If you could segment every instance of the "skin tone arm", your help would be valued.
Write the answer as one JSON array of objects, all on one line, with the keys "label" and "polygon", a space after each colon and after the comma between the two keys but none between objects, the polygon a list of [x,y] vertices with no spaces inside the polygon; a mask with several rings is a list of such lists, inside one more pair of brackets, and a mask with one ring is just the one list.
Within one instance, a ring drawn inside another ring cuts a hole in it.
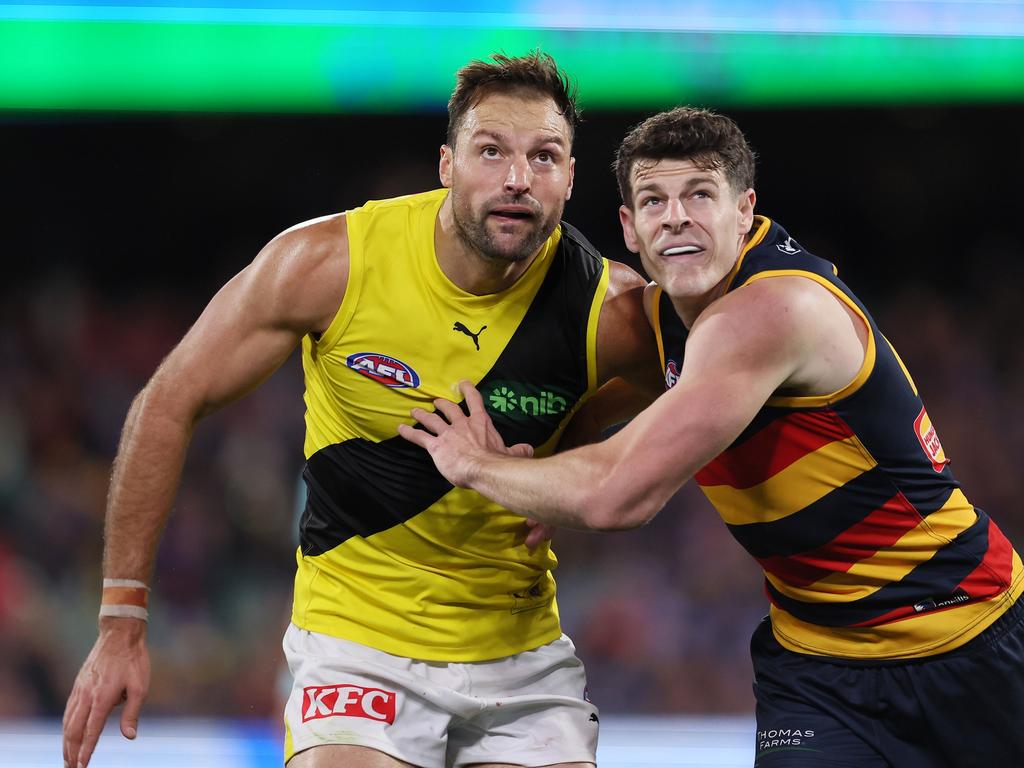
[{"label": "skin tone arm", "polygon": [[[609,286],[599,319],[597,345],[597,380],[603,384],[620,377],[637,393],[643,408],[663,392],[663,381],[660,373],[656,340],[644,308],[644,294],[647,284],[641,276],[624,264],[610,261]],[[608,416],[607,426],[634,415],[636,411],[629,412],[621,389]]]},{"label": "skin tone arm", "polygon": [[[158,543],[175,496],[191,434],[201,419],[258,387],[286,360],[305,334],[326,331],[343,298],[347,276],[347,233],[343,216],[332,216],[295,227],[272,240],[250,265],[220,289],[192,328],[162,364],[132,404],[124,426],[109,491],[105,524],[104,577],[148,582],[152,574]],[[149,660],[145,642],[146,622],[141,619],[101,616],[98,639],[78,675],[65,710],[63,751],[66,766],[87,766],[112,707],[125,701],[120,724],[124,737],[135,738],[140,709],[149,685]]]},{"label": "skin tone arm", "polygon": [[[598,322],[597,343],[597,377],[602,386],[575,414],[561,437],[558,450],[563,451],[600,440],[602,431],[631,418],[656,399],[664,387],[659,373],[656,342],[643,307],[644,281],[636,272],[620,262],[609,261],[609,285]],[[528,531],[525,544],[531,552],[542,542],[551,538],[557,528],[527,518]]]},{"label": "skin tone arm", "polygon": [[773,393],[819,394],[837,391],[854,378],[863,360],[866,330],[827,290],[803,278],[782,277],[754,282],[723,297],[704,310],[691,330],[679,382],[629,424],[606,441],[535,461],[504,457],[492,449],[491,426],[479,395],[466,383],[461,384],[472,412],[468,418],[446,401],[437,404],[446,419],[418,410],[412,413],[432,434],[404,426],[401,435],[427,449],[442,473],[454,484],[474,489],[511,509],[525,510],[542,522],[568,528],[610,530],[635,527],[651,520],[681,485],[735,440]]},{"label": "skin tone arm", "polygon": [[616,262],[610,262],[609,290],[599,320],[597,346],[598,378],[602,385],[597,393],[580,408],[568,426],[559,444],[560,451],[597,441],[604,429],[630,419],[655,400],[664,389],[659,369],[656,341],[643,307],[645,286],[643,279],[629,267]]}]

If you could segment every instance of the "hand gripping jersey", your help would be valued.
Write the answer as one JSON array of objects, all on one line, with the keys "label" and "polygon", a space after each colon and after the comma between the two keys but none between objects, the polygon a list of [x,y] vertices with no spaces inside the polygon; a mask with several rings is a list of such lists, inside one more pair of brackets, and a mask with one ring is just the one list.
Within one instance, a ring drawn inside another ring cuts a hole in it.
[{"label": "hand gripping jersey", "polygon": [[607,287],[607,262],[566,223],[557,228],[522,277],[509,289],[494,295],[472,296],[451,283],[438,266],[434,250],[435,219],[448,191],[438,191],[370,203],[347,213],[350,268],[347,292],[334,320],[318,340],[304,339],[302,353],[306,390],[305,480],[309,495],[301,523],[292,621],[300,627],[368,645],[392,654],[426,660],[465,662],[493,659],[535,648],[561,636],[551,571],[558,563],[546,545],[530,555],[524,546],[525,521],[472,491],[453,488],[435,469],[427,452],[397,436],[397,424],[412,424],[412,407],[434,411],[433,398],[461,399],[456,382],[466,378],[480,389],[489,413],[507,444],[529,442],[540,456],[551,452],[572,411],[596,388],[595,346],[598,317]]},{"label": "hand gripping jersey", "polygon": [[[754,233],[728,280],[728,292],[758,280],[781,276],[800,276],[823,285],[864,320],[869,332],[865,361],[855,379],[839,391],[819,397],[772,397],[733,444],[698,473],[695,479],[735,537],[764,568],[774,633],[781,644],[793,651],[852,658],[904,658],[932,655],[963,645],[997,619],[1024,589],[1021,559],[986,513],[970,504],[951,473],[941,445],[908,371],[861,303],[838,278],[834,265],[810,254],[774,222],[756,216]],[[655,323],[668,388],[678,381],[687,331],[665,294],[655,296]]]}]

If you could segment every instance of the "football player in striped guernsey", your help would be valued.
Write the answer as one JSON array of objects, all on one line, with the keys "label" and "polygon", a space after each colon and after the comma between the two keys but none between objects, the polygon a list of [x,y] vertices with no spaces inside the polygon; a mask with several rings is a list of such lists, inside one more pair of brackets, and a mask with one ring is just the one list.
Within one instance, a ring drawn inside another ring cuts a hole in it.
[{"label": "football player in striped guernsey", "polygon": [[626,135],[616,159],[624,237],[653,279],[645,301],[657,335],[668,392],[609,440],[540,460],[508,457],[473,386],[461,384],[470,416],[451,403],[438,403],[438,412],[414,412],[427,431],[401,427],[402,435],[427,449],[447,479],[555,526],[603,530],[630,528],[649,521],[683,483],[693,477],[734,535],[763,568],[771,613],[755,631],[752,644],[757,706],[757,767],[826,766],[921,768],[1024,765],[1024,572],[1020,558],[994,521],[971,502],[955,478],[914,380],[868,311],[829,262],[814,255],[772,218],[755,214],[754,156],[734,121],[705,109],[679,108],[649,118]]}]

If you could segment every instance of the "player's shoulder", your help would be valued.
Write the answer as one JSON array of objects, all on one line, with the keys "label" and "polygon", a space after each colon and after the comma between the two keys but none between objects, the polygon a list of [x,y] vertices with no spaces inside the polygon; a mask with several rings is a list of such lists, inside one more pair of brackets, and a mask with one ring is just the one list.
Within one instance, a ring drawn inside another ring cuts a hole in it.
[{"label": "player's shoulder", "polygon": [[252,269],[264,293],[264,299],[278,315],[294,324],[308,325],[317,331],[337,310],[346,289],[348,276],[348,238],[344,213],[336,213],[305,221],[288,228],[272,239],[262,250],[253,263]]},{"label": "player's shoulder", "polygon": [[343,211],[312,218],[298,223],[282,231],[277,237],[282,238],[287,238],[297,242],[326,236],[335,235],[346,228],[347,211]]},{"label": "player's shoulder", "polygon": [[627,265],[613,259],[605,259],[597,248],[576,227],[563,220],[560,224],[562,246],[570,255],[593,270],[601,271],[607,263],[608,275],[608,298],[613,297],[623,292],[644,287],[645,281],[637,272]]},{"label": "player's shoulder", "polygon": [[706,334],[711,328],[740,337],[750,338],[756,345],[789,343],[798,346],[817,336],[823,318],[831,311],[833,300],[825,288],[797,273],[758,280],[746,284],[714,301],[699,315],[692,330]]},{"label": "player's shoulder", "polygon": [[264,251],[270,256],[310,266],[321,260],[347,256],[348,241],[347,212],[339,212],[300,222],[286,229],[270,241]]},{"label": "player's shoulder", "polygon": [[645,314],[650,324],[653,326],[655,322],[655,304],[660,300],[662,293],[657,283],[653,281],[647,281],[643,289],[642,301]]},{"label": "player's shoulder", "polygon": [[381,206],[408,206],[412,207],[423,206],[437,206],[445,200],[450,193],[450,189],[445,187],[438,187],[436,188],[402,195],[377,201],[374,203]]},{"label": "player's shoulder", "polygon": [[604,260],[600,252],[585,236],[581,231],[571,224],[563,220],[559,223],[558,230],[551,236],[559,238],[559,250],[570,263],[574,263],[588,274],[600,272],[604,267]]},{"label": "player's shoulder", "polygon": [[736,276],[736,283],[741,284],[753,279],[760,273],[786,270],[813,273],[827,278],[836,276],[838,271],[833,263],[812,252],[776,220],[758,214],[756,218]]},{"label": "player's shoulder", "polygon": [[386,215],[399,209],[435,208],[440,206],[449,193],[447,188],[438,188],[423,192],[419,192],[388,198],[369,200],[349,212],[356,216],[373,216],[382,214]]},{"label": "player's shoulder", "polygon": [[616,295],[628,291],[636,291],[641,297],[645,294],[648,283],[641,275],[632,268],[624,263],[609,258],[608,262],[609,276],[609,294]]}]

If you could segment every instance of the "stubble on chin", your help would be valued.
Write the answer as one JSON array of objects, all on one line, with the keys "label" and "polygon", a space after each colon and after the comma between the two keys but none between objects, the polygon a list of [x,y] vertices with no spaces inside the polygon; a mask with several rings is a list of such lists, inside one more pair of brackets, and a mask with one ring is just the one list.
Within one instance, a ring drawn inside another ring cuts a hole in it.
[{"label": "stubble on chin", "polygon": [[457,234],[464,244],[481,255],[485,260],[504,263],[517,263],[527,260],[540,249],[550,236],[557,224],[559,216],[552,216],[540,222],[536,218],[530,219],[532,227],[516,240],[502,244],[489,229],[487,215],[483,214],[468,221],[461,215],[457,204],[453,209],[453,218]]}]

